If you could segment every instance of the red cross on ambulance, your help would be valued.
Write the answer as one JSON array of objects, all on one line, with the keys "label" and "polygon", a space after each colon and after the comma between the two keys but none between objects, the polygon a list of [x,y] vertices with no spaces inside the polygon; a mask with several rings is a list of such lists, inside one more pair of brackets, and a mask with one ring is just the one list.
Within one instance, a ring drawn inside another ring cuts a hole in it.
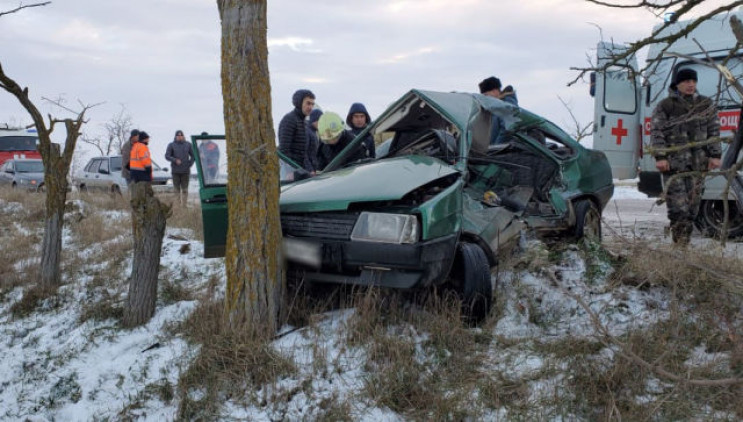
[{"label": "red cross on ambulance", "polygon": [[621,146],[622,142],[622,138],[628,135],[628,129],[623,127],[623,119],[618,119],[617,126],[612,128],[611,130],[611,134],[616,137],[616,144]]}]

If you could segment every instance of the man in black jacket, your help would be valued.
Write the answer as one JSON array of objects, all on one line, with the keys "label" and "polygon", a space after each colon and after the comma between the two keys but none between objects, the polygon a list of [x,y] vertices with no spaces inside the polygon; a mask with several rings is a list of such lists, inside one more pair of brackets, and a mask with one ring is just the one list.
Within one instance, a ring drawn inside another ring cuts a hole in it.
[{"label": "man in black jacket", "polygon": [[[371,122],[371,118],[366,108],[363,103],[353,103],[350,108],[346,119],[346,123],[350,128],[350,134],[352,139],[359,135]],[[364,139],[361,143],[360,148],[357,152],[358,158],[375,158],[375,147],[373,137],[368,132]]]},{"label": "man in black jacket", "polygon": [[295,108],[284,116],[280,122],[278,131],[279,145],[279,150],[292,160],[299,165],[304,166],[307,152],[307,146],[308,140],[306,128],[304,121],[305,117],[309,115],[315,104],[315,96],[310,90],[304,89],[300,89],[293,94],[292,101]]},{"label": "man in black jacket", "polygon": [[174,188],[175,198],[183,207],[187,207],[188,187],[190,179],[190,169],[195,160],[191,144],[186,141],[184,134],[181,130],[177,130],[174,137],[174,141],[169,144],[166,150],[165,159],[171,162],[171,168],[172,180]]}]

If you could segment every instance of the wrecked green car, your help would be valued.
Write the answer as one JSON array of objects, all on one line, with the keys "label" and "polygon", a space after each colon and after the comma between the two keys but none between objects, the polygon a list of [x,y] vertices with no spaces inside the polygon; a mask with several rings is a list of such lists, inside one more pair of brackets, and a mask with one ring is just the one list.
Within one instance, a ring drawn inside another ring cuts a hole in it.
[{"label": "wrecked green car", "polygon": [[[478,319],[488,314],[493,300],[492,268],[497,265],[499,253],[517,244],[522,232],[532,232],[537,236],[576,239],[586,236],[601,237],[601,213],[613,193],[611,170],[604,153],[586,149],[551,122],[499,100],[478,94],[412,90],[392,105],[317,176],[293,182],[295,166],[281,156],[282,180],[280,207],[288,280],[309,283],[326,283],[416,289],[447,285],[459,292],[466,316]],[[226,159],[216,170],[205,165],[204,154],[197,154],[206,256],[223,256],[227,226],[226,181]],[[372,133],[377,144],[377,158],[350,161],[366,133]],[[502,119],[508,131],[504,143],[489,145],[494,115]],[[203,151],[207,142],[216,142],[223,152],[225,148],[223,136],[193,136],[194,150]]]}]

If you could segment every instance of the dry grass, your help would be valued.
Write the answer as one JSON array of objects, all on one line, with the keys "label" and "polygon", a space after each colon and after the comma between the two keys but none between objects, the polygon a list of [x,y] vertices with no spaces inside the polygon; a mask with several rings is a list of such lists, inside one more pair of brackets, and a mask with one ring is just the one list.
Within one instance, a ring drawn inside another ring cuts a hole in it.
[{"label": "dry grass", "polygon": [[81,324],[89,320],[98,321],[103,321],[111,319],[120,322],[123,316],[124,311],[123,304],[104,290],[100,298],[92,302],[87,302],[82,305],[81,313],[79,319]]},{"label": "dry grass", "polygon": [[[224,323],[224,306],[221,302],[202,302],[198,307],[181,325],[179,329],[190,342],[201,345],[197,356],[180,378],[178,388],[180,398],[179,411],[179,418],[186,420],[215,418],[222,400],[218,397],[232,397],[238,400],[242,398],[255,402],[259,399],[256,395],[256,389],[281,377],[293,374],[296,370],[292,362],[275,351],[269,343],[273,338],[252,334],[249,330],[231,327]],[[193,397],[196,391],[202,392],[201,397]]]},{"label": "dry grass", "polygon": [[[11,315],[15,318],[23,318],[38,310],[38,309],[46,300],[50,299],[54,302],[60,298],[57,295],[57,289],[39,285],[33,285],[25,290],[21,299],[13,304],[10,308]],[[51,303],[51,307],[55,307],[55,303]]]},{"label": "dry grass", "polygon": [[492,328],[485,324],[482,328],[469,329],[462,322],[461,305],[451,296],[430,295],[411,304],[404,296],[372,289],[361,293],[355,301],[356,314],[351,319],[347,328],[347,341],[352,345],[365,348],[367,355],[366,371],[370,374],[365,381],[363,393],[380,407],[386,407],[414,420],[458,420],[481,417],[485,403],[472,401],[481,379],[480,368],[484,353],[490,345]]},{"label": "dry grass", "polygon": [[[740,260],[694,249],[686,251],[657,249],[641,243],[634,243],[631,248],[625,249],[612,279],[616,285],[624,284],[643,289],[659,286],[671,292],[668,318],[648,328],[631,332],[620,338],[603,340],[617,352],[611,360],[577,356],[569,360],[570,388],[574,392],[571,407],[588,420],[685,420],[691,415],[699,415],[705,420],[738,420],[743,417],[743,401],[739,400],[743,392],[743,297],[737,292],[742,279]],[[692,363],[696,351],[707,356],[709,362]],[[742,382],[716,386],[716,380],[737,378]]]},{"label": "dry grass", "polygon": [[[196,206],[191,206],[188,208],[184,208],[175,206],[172,210],[172,216],[168,219],[167,223],[169,227],[175,227],[190,230],[195,241],[203,242],[202,217],[200,207]],[[166,197],[166,203],[171,203],[167,199]]]}]

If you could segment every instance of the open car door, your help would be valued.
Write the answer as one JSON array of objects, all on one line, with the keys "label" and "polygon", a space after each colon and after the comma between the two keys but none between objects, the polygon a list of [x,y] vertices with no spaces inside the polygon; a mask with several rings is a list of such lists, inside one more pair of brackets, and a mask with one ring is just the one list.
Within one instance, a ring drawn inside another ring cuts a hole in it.
[{"label": "open car door", "polygon": [[[593,148],[604,152],[608,159],[615,179],[631,179],[637,176],[638,161],[640,157],[642,141],[640,95],[640,85],[636,59],[634,55],[608,66],[604,71],[595,73],[595,83],[590,90],[595,99],[594,106],[594,121]],[[624,46],[600,41],[597,50],[598,68],[602,68],[613,61],[615,57],[628,49]]]},{"label": "open car door", "polygon": [[[199,196],[202,213],[202,221],[204,244],[204,258],[221,257],[225,255],[226,236],[228,227],[227,190],[228,172],[225,135],[202,134],[191,137],[196,160],[196,164],[199,181]],[[294,163],[280,152],[277,151],[280,162],[280,180],[282,184],[291,183],[299,166]]]}]

